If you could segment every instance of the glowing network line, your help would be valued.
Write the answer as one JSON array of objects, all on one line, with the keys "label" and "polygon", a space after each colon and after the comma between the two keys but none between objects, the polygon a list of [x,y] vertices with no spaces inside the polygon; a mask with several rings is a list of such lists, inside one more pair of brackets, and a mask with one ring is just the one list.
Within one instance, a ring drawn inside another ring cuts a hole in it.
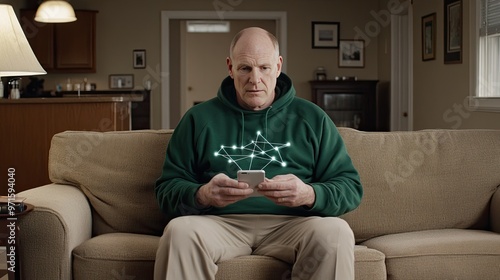
[{"label": "glowing network line", "polygon": [[[291,146],[290,142],[284,144],[280,143],[270,143],[258,130],[256,139],[245,145],[239,147],[235,145],[229,146],[221,145],[221,149],[213,154],[216,156],[221,156],[227,159],[229,163],[234,163],[240,170],[247,169],[245,170],[259,169],[251,166],[257,162],[264,161],[264,165],[260,169],[264,169],[270,164],[274,162],[278,163],[285,168],[286,164],[281,155],[281,149]],[[248,168],[242,168],[240,165],[242,161],[248,160],[250,158],[250,162]],[[235,153],[239,150],[239,154]]]}]

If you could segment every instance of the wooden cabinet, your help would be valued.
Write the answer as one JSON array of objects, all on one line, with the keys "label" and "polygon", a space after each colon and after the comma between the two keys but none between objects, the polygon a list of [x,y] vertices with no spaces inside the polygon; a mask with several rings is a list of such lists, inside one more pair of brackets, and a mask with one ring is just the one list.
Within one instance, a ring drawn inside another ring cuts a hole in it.
[{"label": "wooden cabinet", "polygon": [[[131,122],[131,130],[142,130],[151,128],[151,102],[150,98],[151,94],[151,90],[100,90],[98,91],[81,91],[81,97],[110,97],[108,98],[117,97],[126,97],[132,100],[130,108]],[[65,97],[78,97],[78,91],[63,91],[62,94]]]},{"label": "wooden cabinet", "polygon": [[77,21],[68,23],[59,23],[55,24],[47,23],[41,23],[34,21],[36,10],[21,10],[21,24],[28,40],[36,56],[45,70],[50,73],[57,73],[59,72],[96,73],[96,17],[97,11],[83,10],[76,10]]},{"label": "wooden cabinet", "polygon": [[[16,183],[16,192],[18,192],[45,184],[50,183],[48,172],[48,159],[51,140],[54,134],[68,130],[109,131],[115,131],[130,130],[131,118],[130,114],[132,102],[142,102],[142,97],[138,95],[130,96],[100,97],[80,97],[44,98],[23,98],[15,100],[0,99],[0,119],[3,120],[0,130],[2,137],[2,145],[0,145],[0,170],[5,171],[0,173],[0,181],[7,182],[7,171],[10,167],[15,169]],[[2,187],[0,195],[7,195]]]},{"label": "wooden cabinet", "polygon": [[150,129],[151,127],[150,122],[151,124],[151,112],[150,97],[151,91],[145,90],[140,92],[143,96],[143,100],[138,102],[132,102],[131,109],[131,129],[134,130]]},{"label": "wooden cabinet", "polygon": [[374,80],[342,81],[333,81],[327,80],[325,81],[311,81],[312,97],[313,102],[320,106],[332,119],[337,126],[342,127],[349,127],[365,131],[383,131],[388,129],[388,119],[389,109],[386,101],[378,95],[377,87],[378,81]]}]

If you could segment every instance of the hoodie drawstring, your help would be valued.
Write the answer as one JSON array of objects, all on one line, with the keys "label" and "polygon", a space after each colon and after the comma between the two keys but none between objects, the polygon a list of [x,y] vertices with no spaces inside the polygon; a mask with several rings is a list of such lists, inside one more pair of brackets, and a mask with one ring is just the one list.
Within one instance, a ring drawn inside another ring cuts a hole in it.
[{"label": "hoodie drawstring", "polygon": [[268,115],[271,109],[272,109],[272,105],[270,106],[269,106],[266,112],[265,117],[265,136],[267,140],[268,137]]},{"label": "hoodie drawstring", "polygon": [[[240,138],[240,147],[243,147],[244,145],[244,136],[245,124],[245,120],[244,113],[240,111],[241,117],[242,126]],[[270,111],[272,108],[272,106],[270,106],[266,109],[265,120],[265,136],[266,140],[268,136],[268,115]]]},{"label": "hoodie drawstring", "polygon": [[240,111],[242,122],[242,128],[240,138],[241,136],[240,140],[241,144],[240,142],[240,147],[243,147],[244,135],[245,126],[245,122],[244,113]]}]

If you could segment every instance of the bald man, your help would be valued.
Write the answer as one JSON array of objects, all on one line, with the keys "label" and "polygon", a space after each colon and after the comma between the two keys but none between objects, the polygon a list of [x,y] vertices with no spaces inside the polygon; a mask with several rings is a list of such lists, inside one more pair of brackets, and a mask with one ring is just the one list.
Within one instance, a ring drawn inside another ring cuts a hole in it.
[{"label": "bald man", "polygon": [[[292,269],[282,275],[275,275],[273,279],[354,279],[354,236],[348,224],[338,216],[353,210],[360,204],[363,192],[358,173],[333,122],[323,110],[311,102],[297,97],[291,79],[282,72],[283,59],[280,55],[278,41],[272,34],[260,28],[252,27],[240,31],[231,42],[226,62],[229,75],[222,82],[216,97],[191,108],[179,122],[169,143],[161,176],[157,180],[155,190],[159,206],[170,219],[160,240],[155,263],[155,280],[215,279],[219,262],[247,255],[269,256],[291,264]],[[252,189],[247,183],[237,180],[238,170],[264,170],[266,179]]]}]

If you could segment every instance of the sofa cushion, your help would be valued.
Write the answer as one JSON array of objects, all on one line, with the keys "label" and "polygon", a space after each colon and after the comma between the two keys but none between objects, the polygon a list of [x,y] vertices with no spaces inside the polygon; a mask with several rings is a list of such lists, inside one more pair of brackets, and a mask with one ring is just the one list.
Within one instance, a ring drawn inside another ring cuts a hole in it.
[{"label": "sofa cushion", "polygon": [[491,203],[490,209],[491,217],[491,227],[492,231],[494,231],[498,233],[500,233],[500,187],[495,193],[493,196]]},{"label": "sofa cushion", "polygon": [[155,256],[159,241],[159,237],[155,236],[147,235],[123,233],[110,233],[97,236],[85,242],[73,250],[73,280],[80,280],[103,279],[153,279],[154,265]]},{"label": "sofa cushion", "polygon": [[[229,280],[233,279],[244,280],[269,279],[269,280],[280,279],[290,279],[291,273],[291,266],[283,262],[273,258],[265,256],[260,256],[252,255],[250,256],[245,256],[229,260],[218,264],[219,269],[215,279],[220,280],[225,279]],[[356,245],[354,250],[355,258],[355,278],[357,279],[386,280],[385,255],[379,251],[362,246]]]},{"label": "sofa cushion", "polygon": [[363,245],[376,249],[384,253],[386,257],[387,273],[390,279],[467,279],[497,280],[500,273],[500,234],[485,231],[456,229],[443,229],[395,234],[374,238],[363,243]]},{"label": "sofa cushion", "polygon": [[466,228],[489,229],[489,204],[493,194],[500,185],[500,130],[429,130],[409,132],[362,132],[347,128],[339,128],[353,162],[359,172],[364,189],[364,196],[360,205],[357,209],[343,216],[352,228],[358,242],[381,235],[421,230],[451,228]]},{"label": "sofa cushion", "polygon": [[[85,242],[73,250],[73,280],[110,279],[152,279],[156,252],[160,237],[137,234],[119,233],[101,234]],[[218,264],[217,280],[230,280],[234,279],[243,280],[260,280],[289,279],[291,265],[271,257],[251,255],[232,259]],[[357,279],[386,280],[385,255],[374,249],[370,249],[365,246],[355,246],[355,274]]]},{"label": "sofa cushion", "polygon": [[385,280],[387,277],[385,261],[385,255],[381,252],[377,250],[361,245],[356,245],[354,249],[355,263],[355,279]]},{"label": "sofa cushion", "polygon": [[52,182],[73,185],[81,189],[88,199],[92,207],[93,215],[93,234],[97,235],[111,232],[122,232],[161,235],[167,220],[158,207],[154,194],[154,182],[160,175],[167,145],[171,135],[171,131],[161,130],[145,130],[140,131],[108,132],[70,131],[57,134],[53,137],[49,154],[49,175]]}]

